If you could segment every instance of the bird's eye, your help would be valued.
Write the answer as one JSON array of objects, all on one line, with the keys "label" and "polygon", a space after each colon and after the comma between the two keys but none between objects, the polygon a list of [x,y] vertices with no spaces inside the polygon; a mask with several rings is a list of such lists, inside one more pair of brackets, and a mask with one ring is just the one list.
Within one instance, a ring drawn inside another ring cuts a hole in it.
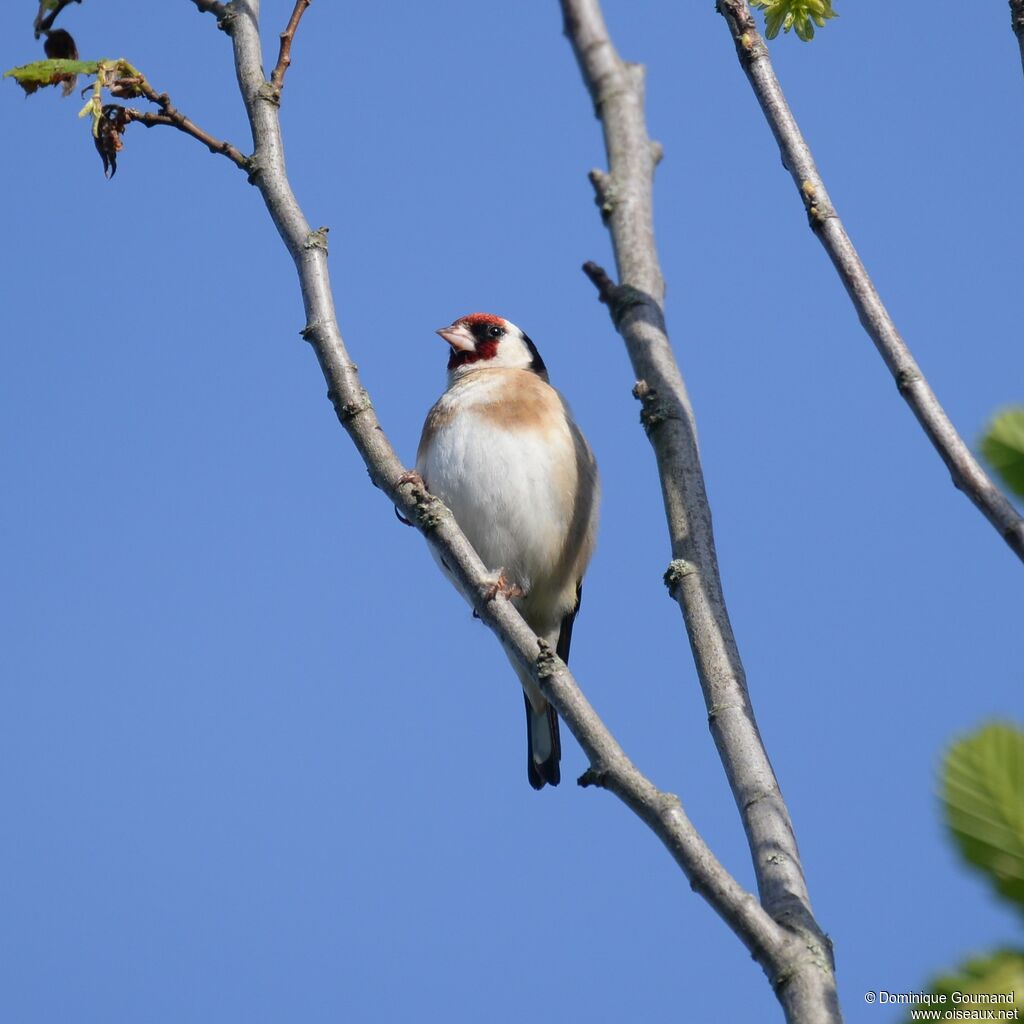
[{"label": "bird's eye", "polygon": [[488,328],[487,334],[489,338],[496,339],[501,337],[505,333],[502,327],[497,325],[493,325]]}]

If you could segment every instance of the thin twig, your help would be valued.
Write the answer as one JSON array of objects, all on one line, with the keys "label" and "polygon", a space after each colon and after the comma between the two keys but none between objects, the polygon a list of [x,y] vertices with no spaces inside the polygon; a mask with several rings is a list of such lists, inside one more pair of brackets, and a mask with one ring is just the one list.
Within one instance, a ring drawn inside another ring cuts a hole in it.
[{"label": "thin twig", "polygon": [[303,333],[316,352],[337,416],[359,450],[374,484],[413,522],[443,559],[460,591],[517,662],[531,674],[580,743],[592,766],[581,782],[601,785],[616,795],[640,817],[664,843],[691,883],[737,934],[780,991],[802,986],[805,964],[814,957],[805,940],[783,930],[729,874],[706,846],[674,796],[660,791],[635,768],[585,698],[565,664],[542,645],[510,601],[492,599],[493,579],[442,502],[428,494],[402,464],[381,428],[372,405],[347,352],[338,327],[328,271],[325,230],[312,231],[292,191],[285,170],[278,104],[264,77],[258,21],[260,0],[234,0],[231,27],[238,81],[253,132],[254,152],[253,178],[295,264],[303,297],[307,326]]},{"label": "thin twig", "polygon": [[[718,0],[717,7],[727,23],[741,64],[779,146],[784,166],[789,170],[809,216],[810,225],[830,257],[865,328],[897,384],[898,389],[949,470],[955,486],[971,500],[1023,561],[1024,557],[1024,519],[985,472],[950,421],[893,322],[830,199],[811,152],[790,109],[774,71],[766,45],[745,0]],[[1020,4],[1010,4],[1015,13]]]},{"label": "thin twig", "polygon": [[280,44],[278,60],[271,77],[271,85],[279,96],[283,88],[285,74],[291,63],[291,48],[297,28],[302,17],[312,0],[297,0],[285,31],[280,34]]},{"label": "thin twig", "polygon": [[592,261],[586,261],[582,267],[584,273],[597,289],[600,302],[610,305],[613,300],[616,286],[604,268]]},{"label": "thin twig", "polygon": [[1024,65],[1024,0],[1009,0],[1009,5],[1011,13],[1011,25],[1018,42],[1023,67]]},{"label": "thin twig", "polygon": [[176,118],[164,113],[144,112],[129,108],[127,114],[129,121],[139,123],[146,127],[163,126],[174,127],[191,136],[208,147],[211,152],[225,156],[241,169],[246,171],[250,168],[248,158],[228,142],[219,140],[202,130],[188,119],[182,117]]},{"label": "thin twig", "polygon": [[83,0],[58,0],[57,6],[50,10],[50,12],[44,16],[45,7],[41,4],[34,22],[34,37],[37,39],[46,32],[51,29],[56,19],[66,6],[72,3],[81,3]]},{"label": "thin twig", "polygon": [[644,112],[643,68],[622,62],[612,43],[597,0],[561,0],[567,32],[604,133],[610,171],[590,173],[601,215],[610,229],[620,281],[617,286],[597,264],[584,265],[625,344],[637,379],[634,395],[641,401],[641,419],[656,455],[674,558],[664,579],[682,611],[708,712],[710,727],[744,824],[764,909],[783,927],[802,938],[810,952],[787,986],[776,991],[790,1020],[836,1021],[840,1019],[829,943],[813,916],[792,824],[755,721],[741,661],[725,603],[691,405],[668,338],[663,312],[664,285],[653,234],[653,174],[662,149],[647,136]]},{"label": "thin twig", "polygon": [[157,93],[146,79],[141,76],[130,81],[145,98],[160,108],[160,114],[143,112],[132,109],[128,109],[128,118],[147,127],[160,126],[171,126],[190,136],[206,146],[212,152],[225,156],[242,170],[250,171],[250,160],[229,142],[217,139],[201,128],[175,108],[167,93]]}]

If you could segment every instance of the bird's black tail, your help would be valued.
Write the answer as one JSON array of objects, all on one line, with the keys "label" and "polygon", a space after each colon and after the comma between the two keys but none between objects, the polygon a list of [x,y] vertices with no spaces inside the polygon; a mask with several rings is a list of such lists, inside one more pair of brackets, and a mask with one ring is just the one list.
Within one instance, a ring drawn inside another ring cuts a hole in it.
[{"label": "bird's black tail", "polygon": [[[528,779],[534,790],[540,790],[547,784],[558,785],[560,781],[560,759],[561,753],[558,717],[553,706],[545,701],[542,711],[535,711],[529,697],[524,693],[526,704],[528,747]],[[563,617],[557,638],[556,653],[564,662],[568,662],[574,621],[579,609],[582,593],[582,581],[578,581],[576,592],[576,601],[572,609]],[[524,688],[528,685],[524,679]]]},{"label": "bird's black tail", "polygon": [[531,786],[538,791],[547,784],[558,785],[560,781],[560,757],[561,753],[558,717],[553,706],[546,702],[543,710],[539,712],[535,711],[528,696],[524,693],[526,708],[528,747],[528,778]]}]

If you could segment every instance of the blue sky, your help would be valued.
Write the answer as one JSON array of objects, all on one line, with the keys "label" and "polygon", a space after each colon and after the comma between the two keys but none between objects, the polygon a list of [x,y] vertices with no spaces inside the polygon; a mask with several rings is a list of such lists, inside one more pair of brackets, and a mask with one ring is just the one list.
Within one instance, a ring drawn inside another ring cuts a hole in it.
[{"label": "blue sky", "polygon": [[[761,971],[684,880],[658,842],[609,795],[573,786],[586,761],[567,737],[562,787],[535,794],[524,779],[522,700],[501,651],[440,575],[418,535],[399,526],[334,419],[303,325],[293,271],[256,194],[230,164],[170,130],[130,128],[116,178],[106,182],[74,99],[21,93],[8,81],[0,91],[7,157],[0,166],[3,215],[0,562],[0,795],[7,825],[0,849],[0,1017],[17,1022],[536,1020],[781,1020]],[[797,828],[816,912],[834,942],[848,1021],[893,1021],[892,1011],[862,1002],[865,989],[913,990],[969,953],[1020,940],[1020,923],[960,866],[942,832],[935,795],[940,756],[950,740],[992,717],[1021,719],[1020,563],[955,489],[861,329],[807,221],[712,4],[605,2],[622,55],[648,64],[649,129],[667,151],[656,181],[656,215],[672,338],[695,404],[725,586],[760,723]],[[603,522],[571,659],[581,685],[638,766],[681,800],[720,858],[748,886],[753,882],[741,826],[715,754],[680,617],[659,579],[670,557],[652,456],[638,420],[626,354],[578,265],[611,257],[585,174],[603,163],[602,142],[554,4],[312,5],[296,43],[283,114],[291,179],[312,223],[328,225],[340,324],[391,439],[411,461],[425,411],[443,388],[445,347],[432,330],[473,309],[503,313],[530,333],[595,448],[604,479]],[[893,315],[954,422],[973,444],[993,410],[1022,398],[1024,351],[1018,340],[1022,211],[1012,197],[1024,156],[1024,82],[1004,3],[983,5],[964,23],[961,4],[935,0],[924,25],[914,5],[859,0],[807,46],[789,36],[774,43],[775,64],[837,204]],[[204,128],[247,146],[225,38],[185,0],[147,7],[117,0],[64,12],[84,56],[126,56]],[[4,68],[35,58],[32,1],[0,9]],[[274,41],[292,5],[267,1],[264,32]]]}]

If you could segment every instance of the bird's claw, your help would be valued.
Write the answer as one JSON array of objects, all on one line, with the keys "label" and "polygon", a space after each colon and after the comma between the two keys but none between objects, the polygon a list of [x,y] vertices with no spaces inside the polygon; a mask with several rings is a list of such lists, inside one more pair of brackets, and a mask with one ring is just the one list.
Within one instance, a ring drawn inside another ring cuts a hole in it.
[{"label": "bird's claw", "polygon": [[396,482],[396,488],[406,484],[413,484],[419,487],[425,488],[425,484],[420,474],[415,470],[409,470],[401,475]]},{"label": "bird's claw", "polygon": [[493,601],[499,594],[508,600],[525,596],[525,591],[516,583],[509,580],[504,570],[500,570],[495,581],[486,587],[483,594],[485,601]]},{"label": "bird's claw", "polygon": [[[410,470],[398,477],[395,483],[396,490],[406,484],[411,484],[425,493],[426,489],[425,483],[419,473],[414,470]],[[413,526],[412,521],[405,517],[395,506],[395,513],[400,522],[407,526]]]}]

